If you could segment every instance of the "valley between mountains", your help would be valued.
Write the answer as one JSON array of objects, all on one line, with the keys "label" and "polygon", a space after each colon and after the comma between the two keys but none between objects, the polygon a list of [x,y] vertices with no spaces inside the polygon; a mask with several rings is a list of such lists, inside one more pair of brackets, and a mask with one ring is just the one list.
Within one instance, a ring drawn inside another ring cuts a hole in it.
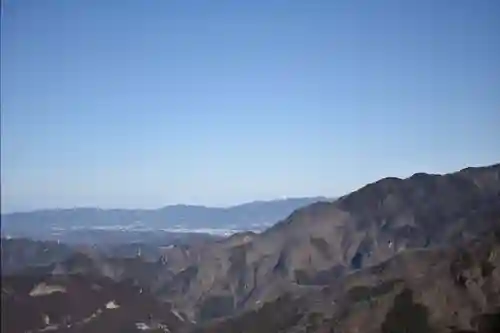
[{"label": "valley between mountains", "polygon": [[[500,164],[481,167],[473,167],[442,175],[419,173],[405,179],[390,177],[379,180],[333,201],[317,201],[296,210],[287,217],[262,232],[241,232],[228,237],[199,240],[155,248],[156,256],[117,256],[91,246],[79,246],[21,239],[2,239],[2,332],[135,332],[144,331],[167,332],[408,332],[500,332]],[[29,263],[19,253],[20,241],[25,251],[31,250]],[[16,263],[15,270],[4,273],[4,262]]]}]

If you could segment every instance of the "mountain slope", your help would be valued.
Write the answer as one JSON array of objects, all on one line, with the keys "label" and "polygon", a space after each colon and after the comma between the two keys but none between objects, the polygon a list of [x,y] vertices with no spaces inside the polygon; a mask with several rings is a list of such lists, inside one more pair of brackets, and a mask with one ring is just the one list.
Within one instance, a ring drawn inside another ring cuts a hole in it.
[{"label": "mountain slope", "polygon": [[167,304],[159,302],[150,294],[125,282],[116,282],[109,279],[92,277],[84,275],[28,275],[2,277],[1,307],[2,311],[2,332],[16,333],[21,332],[41,332],[45,331],[60,332],[140,332],[145,330],[159,332],[173,332],[178,331],[184,326],[191,324]]},{"label": "mountain slope", "polygon": [[285,295],[257,310],[247,312],[233,318],[218,320],[192,330],[192,333],[227,332],[251,333],[256,332],[347,332],[387,333],[394,332],[416,332],[491,333],[498,332],[500,328],[500,229],[495,233],[490,233],[472,241],[467,241],[453,247],[406,251],[383,263],[349,274],[341,280],[330,279],[329,285],[302,295]]}]

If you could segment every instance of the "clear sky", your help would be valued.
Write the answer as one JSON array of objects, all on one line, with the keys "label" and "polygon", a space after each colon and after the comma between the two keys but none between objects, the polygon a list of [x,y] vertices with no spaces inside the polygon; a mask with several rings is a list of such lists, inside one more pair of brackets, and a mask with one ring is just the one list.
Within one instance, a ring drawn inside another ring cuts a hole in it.
[{"label": "clear sky", "polygon": [[83,206],[152,208],[175,203],[221,205],[286,196],[340,195],[385,176],[406,177],[418,171],[439,173],[500,162],[500,0],[291,1],[97,0],[3,0],[1,27],[1,194],[3,212],[41,208]]}]

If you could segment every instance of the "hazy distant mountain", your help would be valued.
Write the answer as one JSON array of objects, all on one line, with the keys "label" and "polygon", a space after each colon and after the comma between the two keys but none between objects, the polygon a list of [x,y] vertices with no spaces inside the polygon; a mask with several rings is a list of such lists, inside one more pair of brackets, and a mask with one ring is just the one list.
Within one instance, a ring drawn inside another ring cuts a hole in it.
[{"label": "hazy distant mountain", "polygon": [[258,201],[226,208],[222,208],[188,205],[175,205],[153,210],[135,209],[109,209],[87,208],[41,210],[29,212],[22,212],[5,214],[1,215],[2,235],[48,238],[48,236],[66,233],[70,230],[92,229],[105,230],[146,231],[161,229],[172,232],[228,233],[240,230],[262,230],[268,227],[287,216],[296,209],[305,206],[314,202],[328,200],[323,197],[313,197],[309,198],[294,198],[270,201]]}]

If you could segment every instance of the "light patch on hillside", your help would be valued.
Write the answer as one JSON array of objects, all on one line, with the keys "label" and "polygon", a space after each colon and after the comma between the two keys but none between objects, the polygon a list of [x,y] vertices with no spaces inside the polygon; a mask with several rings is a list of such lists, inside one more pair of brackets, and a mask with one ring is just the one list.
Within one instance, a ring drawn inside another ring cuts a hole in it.
[{"label": "light patch on hillside", "polygon": [[183,322],[186,320],[181,316],[177,310],[173,309],[171,311],[177,318]]},{"label": "light patch on hillside", "polygon": [[55,285],[49,285],[43,282],[41,282],[41,283],[37,285],[30,291],[29,295],[33,297],[48,295],[57,292],[65,293],[67,289],[63,286]]},{"label": "light patch on hillside", "polygon": [[108,309],[115,309],[119,308],[119,306],[114,300],[109,302],[104,306]]}]

